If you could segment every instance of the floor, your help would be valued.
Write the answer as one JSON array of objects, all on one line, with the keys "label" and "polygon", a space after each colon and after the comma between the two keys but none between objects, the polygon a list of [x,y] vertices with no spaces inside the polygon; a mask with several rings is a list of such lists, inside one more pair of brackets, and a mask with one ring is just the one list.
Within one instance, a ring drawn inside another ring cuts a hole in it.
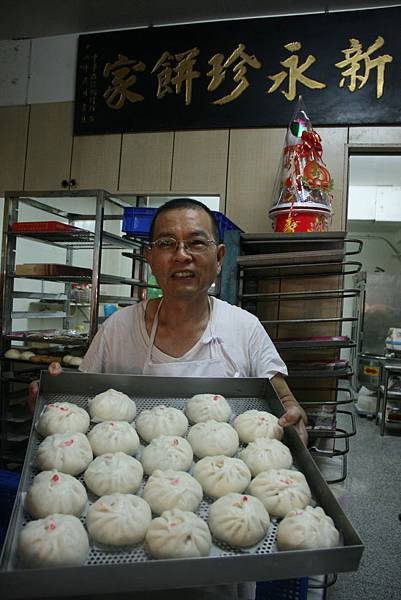
[{"label": "floor", "polygon": [[332,486],[333,491],[339,500],[351,522],[363,541],[365,548],[358,571],[353,573],[339,574],[336,584],[327,591],[327,600],[401,600],[401,522],[399,518],[401,511],[401,435],[394,432],[381,436],[375,422],[364,417],[356,416],[357,434],[350,439],[350,451],[348,455],[348,476],[344,483]]}]

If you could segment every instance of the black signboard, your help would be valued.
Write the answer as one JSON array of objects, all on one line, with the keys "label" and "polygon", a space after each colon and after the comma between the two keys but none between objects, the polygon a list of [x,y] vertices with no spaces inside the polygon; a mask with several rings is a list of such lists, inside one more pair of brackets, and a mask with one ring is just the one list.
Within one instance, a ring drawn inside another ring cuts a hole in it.
[{"label": "black signboard", "polygon": [[154,27],[79,36],[76,90],[75,134],[81,134],[197,129],[268,127],[288,126],[298,95],[302,96],[313,125],[401,124],[401,7],[289,17],[225,21],[182,26]]}]

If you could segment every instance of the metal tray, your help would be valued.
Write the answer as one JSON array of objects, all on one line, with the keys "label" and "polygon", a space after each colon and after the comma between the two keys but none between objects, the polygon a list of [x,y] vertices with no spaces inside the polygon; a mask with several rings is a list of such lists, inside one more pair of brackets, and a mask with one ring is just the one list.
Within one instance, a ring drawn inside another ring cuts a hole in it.
[{"label": "metal tray", "polygon": [[[291,450],[296,465],[305,475],[311,488],[313,498],[333,519],[337,528],[341,531],[342,545],[331,549],[278,552],[275,541],[277,525],[274,520],[264,540],[254,548],[237,550],[214,543],[210,557],[201,558],[154,560],[146,555],[142,546],[138,546],[129,551],[104,552],[92,546],[87,562],[81,567],[47,569],[24,569],[18,564],[17,547],[18,534],[27,518],[24,512],[22,498],[36,472],[34,466],[36,450],[41,439],[33,427],[14,508],[1,557],[0,590],[2,599],[83,597],[111,593],[115,595],[144,590],[205,586],[254,580],[285,579],[311,575],[357,570],[363,550],[363,544],[334,497],[310,455],[294,431],[287,429],[284,440]],[[221,393],[227,398],[236,415],[250,408],[267,409],[279,416],[284,411],[269,382],[263,379],[154,378],[143,376],[109,375],[66,373],[53,377],[42,371],[40,393],[33,422],[45,403],[57,401],[72,401],[86,408],[88,398],[111,387],[126,393],[136,401],[139,410],[165,402],[182,409],[187,399],[196,393]],[[205,498],[198,513],[206,519],[208,503]]]}]

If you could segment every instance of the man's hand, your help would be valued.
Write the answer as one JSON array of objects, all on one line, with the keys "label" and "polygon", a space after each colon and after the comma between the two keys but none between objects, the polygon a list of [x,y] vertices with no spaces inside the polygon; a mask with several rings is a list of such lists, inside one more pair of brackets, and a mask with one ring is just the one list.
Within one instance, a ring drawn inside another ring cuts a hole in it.
[{"label": "man's hand", "polygon": [[[35,380],[30,383],[29,388],[28,404],[30,412],[33,414],[34,412],[38,394],[39,390],[39,380]],[[62,373],[62,368],[60,363],[56,362],[52,362],[48,367],[48,371],[50,375],[56,376]]]},{"label": "man's hand", "polygon": [[307,446],[308,440],[308,435],[303,418],[304,411],[299,407],[294,405],[289,407],[286,411],[284,415],[279,419],[278,424],[284,428],[291,425],[294,427],[301,439],[305,446]]},{"label": "man's hand", "polygon": [[281,374],[277,374],[271,379],[271,383],[286,412],[281,416],[278,422],[281,427],[293,426],[296,430],[305,446],[307,446],[308,439],[308,435],[306,430],[307,418],[306,414],[291,392],[284,378]]}]

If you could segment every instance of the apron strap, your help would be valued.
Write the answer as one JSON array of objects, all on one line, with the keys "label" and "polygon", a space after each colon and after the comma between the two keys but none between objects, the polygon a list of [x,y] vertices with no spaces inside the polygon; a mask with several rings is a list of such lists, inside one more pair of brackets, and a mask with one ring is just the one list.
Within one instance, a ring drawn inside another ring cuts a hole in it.
[{"label": "apron strap", "polygon": [[152,349],[153,347],[158,325],[158,317],[162,303],[163,303],[163,298],[161,298],[160,302],[157,308],[152,324],[151,332],[149,338],[149,342],[146,355],[144,367],[148,365],[151,360]]},{"label": "apron strap", "polygon": [[214,311],[214,306],[209,296],[210,316],[210,322],[211,343],[210,348],[211,358],[218,359],[218,355],[217,348],[219,344],[222,353],[234,369],[234,377],[239,377],[240,373],[237,365],[232,358],[229,353],[225,348],[223,340],[217,334],[215,327],[215,319],[211,318]]},{"label": "apron strap", "polygon": [[[218,353],[217,349],[219,344],[222,353],[234,369],[234,377],[239,377],[239,371],[237,365],[226,350],[223,341],[216,333],[213,316],[214,308],[211,298],[208,298],[209,306],[209,319],[208,326],[210,329],[210,358],[218,361]],[[149,338],[149,342],[144,365],[144,370],[151,362],[151,358],[158,325],[158,317],[164,299],[162,298],[155,313]]]}]

